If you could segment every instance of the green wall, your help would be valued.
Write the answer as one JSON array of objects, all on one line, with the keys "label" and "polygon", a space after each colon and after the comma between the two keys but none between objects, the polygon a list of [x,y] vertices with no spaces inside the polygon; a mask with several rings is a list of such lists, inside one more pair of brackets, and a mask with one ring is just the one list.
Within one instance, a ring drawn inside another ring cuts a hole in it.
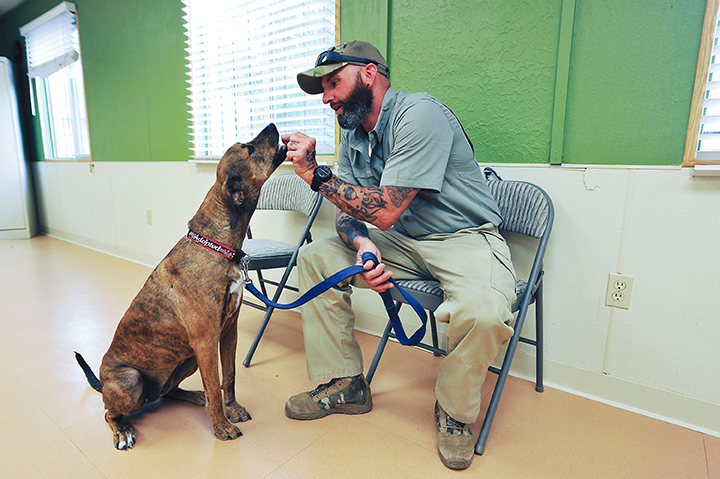
[{"label": "green wall", "polygon": [[[428,91],[456,111],[474,143],[479,162],[663,165],[681,164],[705,0],[474,0],[341,0],[341,39],[364,39],[375,43],[388,58],[394,88],[410,91]],[[180,0],[129,1],[77,0],[85,77],[93,161],[185,161],[190,153],[184,42]],[[20,38],[16,29],[57,4],[57,0],[31,0],[0,18],[0,55],[12,56],[12,41]],[[27,122],[37,131],[37,121]]]},{"label": "green wall", "polygon": [[[680,165],[682,158],[705,1],[637,0],[481,0],[470,2],[462,0],[343,0],[341,12],[341,40],[364,39],[386,45],[394,89],[429,92],[450,106],[461,119],[475,145],[478,161],[534,163],[561,162],[575,164]],[[382,12],[375,19],[368,13],[374,10]],[[561,37],[561,26],[569,33]]]},{"label": "green wall", "polygon": [[[76,0],[79,32],[82,52],[92,156],[92,161],[187,161],[190,155],[189,120],[187,102],[184,32],[180,0],[125,0],[121,2],[113,0]],[[0,54],[10,56],[12,40],[22,40],[17,29],[58,4],[59,0],[31,0],[0,18]],[[42,157],[39,134],[35,134],[37,151]],[[39,132],[39,122],[31,121],[34,131]]]}]

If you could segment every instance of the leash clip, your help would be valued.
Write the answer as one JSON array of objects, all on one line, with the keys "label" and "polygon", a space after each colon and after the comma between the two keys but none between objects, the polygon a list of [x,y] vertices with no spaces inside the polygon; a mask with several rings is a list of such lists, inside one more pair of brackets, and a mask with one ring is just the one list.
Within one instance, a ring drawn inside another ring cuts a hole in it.
[{"label": "leash clip", "polygon": [[243,285],[252,284],[252,280],[249,275],[249,270],[248,266],[249,266],[250,259],[249,255],[245,254],[241,259],[239,263],[241,268],[242,278]]}]

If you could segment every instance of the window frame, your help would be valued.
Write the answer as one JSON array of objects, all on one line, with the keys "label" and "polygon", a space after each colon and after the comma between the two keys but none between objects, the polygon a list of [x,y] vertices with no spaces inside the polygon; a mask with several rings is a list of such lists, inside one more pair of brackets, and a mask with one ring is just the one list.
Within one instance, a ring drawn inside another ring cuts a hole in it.
[{"label": "window frame", "polygon": [[[40,131],[43,148],[43,158],[47,161],[91,161],[91,150],[82,58],[79,40],[78,14],[74,3],[64,1],[20,28],[20,33],[26,40],[30,88],[33,116],[39,117]],[[58,30],[56,20],[67,13],[72,15],[72,31],[62,27]],[[58,45],[58,49],[52,48],[53,55],[62,54],[58,57],[47,57],[47,45]],[[61,98],[53,94],[52,90],[60,92]],[[39,55],[41,59],[37,64],[34,55]],[[63,135],[58,130],[58,125],[62,125]],[[70,155],[61,155],[60,151],[67,151]],[[31,35],[34,40],[29,43],[28,39]],[[70,148],[60,147],[69,144]]]},{"label": "window frame", "polygon": [[720,152],[718,152],[718,159],[697,159],[697,153],[698,143],[707,85],[710,65],[714,44],[716,29],[719,22],[718,15],[720,0],[707,0],[702,30],[692,98],[687,132],[682,167],[694,167],[698,165],[711,165],[720,166]]}]

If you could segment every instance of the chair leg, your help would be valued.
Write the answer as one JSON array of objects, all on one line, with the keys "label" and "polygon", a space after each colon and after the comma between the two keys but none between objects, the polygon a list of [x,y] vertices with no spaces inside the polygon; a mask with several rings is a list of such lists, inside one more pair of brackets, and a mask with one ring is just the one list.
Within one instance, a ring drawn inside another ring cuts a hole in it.
[{"label": "chair leg", "polygon": [[521,307],[515,326],[515,331],[508,345],[493,393],[475,447],[475,454],[483,455],[489,432],[493,422],[510,368],[519,340],[525,317],[527,313],[528,303]]},{"label": "chair leg", "polygon": [[437,357],[442,356],[437,350],[439,350],[439,343],[437,330],[437,326],[434,314],[432,311],[429,311],[429,315],[433,345],[436,350],[432,353]]},{"label": "chair leg", "polygon": [[543,375],[543,360],[544,356],[543,339],[543,290],[542,281],[541,281],[536,292],[535,304],[536,316],[536,392],[544,392]]},{"label": "chair leg", "polygon": [[[272,314],[275,308],[271,306],[267,306],[265,310],[266,312],[260,327],[247,354],[243,362],[244,367],[249,367],[251,361],[259,342],[263,335]],[[279,299],[291,272],[294,267],[295,263],[293,259],[286,269],[279,283],[278,284],[272,299],[273,302],[277,302]],[[260,271],[260,270],[257,271],[263,295],[267,297],[267,295]]]},{"label": "chair leg", "polygon": [[250,363],[255,352],[261,339],[268,324],[271,316],[275,308],[271,306],[267,306],[266,313],[250,348],[247,353],[246,357],[243,362],[244,367],[249,367]]},{"label": "chair leg", "polygon": [[266,297],[268,295],[265,284],[264,279],[262,275],[261,270],[256,271],[262,294]]},{"label": "chair leg", "polygon": [[366,379],[369,385],[372,380],[380,359],[383,353],[387,343],[392,326],[391,322],[389,320],[388,322],[379,344],[372,362],[366,376]]}]

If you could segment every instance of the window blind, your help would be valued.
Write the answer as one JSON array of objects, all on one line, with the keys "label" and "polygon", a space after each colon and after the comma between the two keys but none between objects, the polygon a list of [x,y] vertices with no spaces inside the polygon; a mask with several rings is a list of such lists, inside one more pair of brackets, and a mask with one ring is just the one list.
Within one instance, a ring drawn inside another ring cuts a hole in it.
[{"label": "window blind", "polygon": [[63,2],[54,8],[31,22],[20,28],[21,35],[25,37],[28,61],[29,74],[31,78],[46,78],[60,69],[73,63],[78,60],[80,51],[77,26],[75,4],[68,2]]},{"label": "window blind", "polygon": [[333,154],[335,123],[333,111],[323,104],[319,95],[309,96],[300,89],[296,81],[297,73],[312,67],[318,54],[335,44],[335,0],[183,0],[189,68],[189,91],[193,152],[195,158],[219,158],[234,142],[250,140],[269,123],[274,122],[282,134],[300,131],[316,138],[318,154]]},{"label": "window blind", "polygon": [[720,160],[720,45],[719,43],[720,31],[717,27],[720,22],[720,12],[715,22],[715,30],[711,57],[710,61],[708,79],[705,92],[702,115],[700,121],[700,131],[698,140],[698,149],[696,155],[697,160]]}]

